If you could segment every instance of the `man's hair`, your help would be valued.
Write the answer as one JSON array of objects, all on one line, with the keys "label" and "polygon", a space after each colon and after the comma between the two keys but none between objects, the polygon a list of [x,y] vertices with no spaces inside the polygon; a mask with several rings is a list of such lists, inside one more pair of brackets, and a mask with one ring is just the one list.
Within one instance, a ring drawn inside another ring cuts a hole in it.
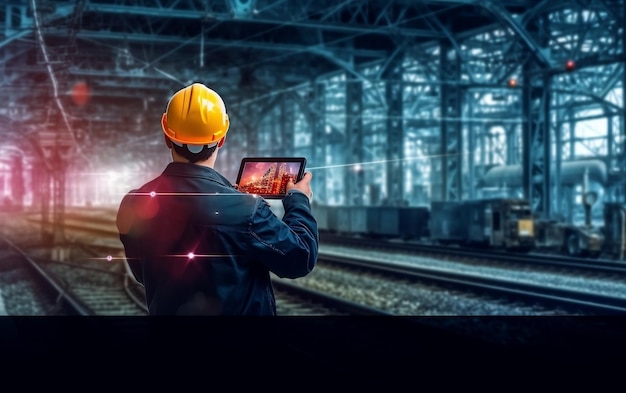
[{"label": "man's hair", "polygon": [[217,144],[210,147],[204,146],[200,152],[194,153],[188,150],[186,144],[181,146],[177,145],[176,143],[172,143],[172,148],[181,156],[188,160],[189,162],[194,163],[207,160],[213,154],[217,147]]}]

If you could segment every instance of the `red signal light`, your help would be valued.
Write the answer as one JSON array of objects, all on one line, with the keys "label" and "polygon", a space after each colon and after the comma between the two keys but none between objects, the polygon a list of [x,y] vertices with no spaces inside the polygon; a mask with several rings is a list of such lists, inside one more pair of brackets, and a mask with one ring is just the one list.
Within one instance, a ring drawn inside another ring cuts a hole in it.
[{"label": "red signal light", "polygon": [[517,80],[514,78],[510,78],[508,81],[508,86],[511,87],[516,87],[517,85]]},{"label": "red signal light", "polygon": [[72,86],[71,97],[74,103],[78,106],[83,106],[89,101],[91,93],[88,85],[85,81],[81,81],[76,83]]},{"label": "red signal light", "polygon": [[572,60],[568,60],[565,65],[566,70],[569,71],[573,71],[575,68],[575,62]]}]

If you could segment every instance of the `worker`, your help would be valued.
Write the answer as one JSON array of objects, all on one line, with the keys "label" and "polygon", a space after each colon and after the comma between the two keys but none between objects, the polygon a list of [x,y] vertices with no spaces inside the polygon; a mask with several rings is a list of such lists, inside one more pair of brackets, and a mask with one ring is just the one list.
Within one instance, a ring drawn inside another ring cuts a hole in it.
[{"label": "worker", "polygon": [[144,286],[146,302],[150,315],[277,315],[275,298],[271,281],[271,273],[284,278],[298,278],[309,274],[316,265],[319,239],[317,224],[311,212],[312,191],[310,185],[312,174],[308,172],[295,184],[290,180],[283,200],[284,212],[282,219],[275,215],[264,198],[241,192],[214,168],[218,153],[224,146],[229,126],[229,119],[222,97],[202,83],[192,83],[171,95],[161,122],[165,143],[171,152],[172,160],[160,175],[124,196],[118,210],[116,222],[128,265],[136,280]]}]

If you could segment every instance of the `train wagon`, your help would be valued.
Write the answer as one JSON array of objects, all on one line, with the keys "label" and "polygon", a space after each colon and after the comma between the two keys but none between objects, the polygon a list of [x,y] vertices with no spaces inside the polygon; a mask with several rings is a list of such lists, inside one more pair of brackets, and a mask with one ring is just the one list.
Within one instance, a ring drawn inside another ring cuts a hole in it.
[{"label": "train wagon", "polygon": [[351,215],[353,208],[345,206],[347,207],[335,207],[331,208],[330,212],[334,210],[336,211],[336,228],[337,232],[342,233],[358,233],[351,230],[351,226],[352,222],[351,218],[352,214]]},{"label": "train wagon", "polygon": [[313,203],[312,206],[312,212],[317,222],[318,226],[318,230],[322,232],[332,232],[336,231],[337,227],[337,210],[338,210],[336,206],[326,206]]},{"label": "train wagon", "polygon": [[349,224],[350,232],[357,234],[366,234],[368,226],[368,212],[369,208],[364,206],[354,206],[352,207],[346,208],[349,212]]},{"label": "train wagon", "polygon": [[419,240],[429,237],[429,219],[430,215],[429,208],[425,206],[407,207],[381,206],[328,206],[314,204],[311,209],[318,223],[318,228],[321,232],[325,232],[349,235],[366,236],[380,238],[401,238],[405,240]]},{"label": "train wagon", "polygon": [[430,223],[430,208],[426,206],[415,206],[413,207],[400,207],[398,211],[399,217],[398,222],[400,235],[405,239],[413,239],[417,240],[428,239],[430,236],[429,221]]},{"label": "train wagon", "polygon": [[313,204],[312,209],[320,231],[351,236],[425,241],[429,243],[449,244],[527,252],[531,250],[563,253],[574,256],[597,257],[603,252],[607,255],[622,260],[626,260],[626,204],[605,202],[603,228],[576,225],[555,220],[533,218],[530,205],[525,199],[493,198],[483,200],[457,201],[433,201],[430,206],[411,207],[375,206],[329,206]]},{"label": "train wagon", "polygon": [[400,237],[401,235],[399,224],[399,207],[387,206],[380,206],[369,209],[368,231],[370,235],[382,237]]},{"label": "train wagon", "polygon": [[431,202],[430,221],[431,239],[440,243],[450,243],[525,251],[531,250],[534,246],[534,223],[529,202],[523,199],[501,198],[464,201],[435,201]]},{"label": "train wagon", "polygon": [[429,228],[431,240],[438,243],[445,244],[460,244],[465,243],[467,235],[467,217],[466,212],[462,207],[461,202],[455,201],[433,201],[431,203]]}]

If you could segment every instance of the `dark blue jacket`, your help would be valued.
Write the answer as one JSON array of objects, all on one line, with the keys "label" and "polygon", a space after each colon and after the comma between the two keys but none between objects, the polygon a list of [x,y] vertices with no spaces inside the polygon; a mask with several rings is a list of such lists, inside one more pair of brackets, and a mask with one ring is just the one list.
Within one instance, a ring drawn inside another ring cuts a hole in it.
[{"label": "dark blue jacket", "polygon": [[200,314],[225,315],[276,315],[276,308],[274,294],[270,279],[270,271],[280,277],[293,278],[302,277],[312,271],[317,261],[319,238],[316,221],[312,215],[309,200],[305,194],[291,191],[283,200],[284,215],[281,221],[270,209],[270,205],[263,198],[239,192],[221,175],[213,169],[193,164],[171,162],[161,175],[138,189],[130,192],[123,198],[118,212],[117,223],[129,266],[136,279],[144,285],[147,304],[151,315]]}]

